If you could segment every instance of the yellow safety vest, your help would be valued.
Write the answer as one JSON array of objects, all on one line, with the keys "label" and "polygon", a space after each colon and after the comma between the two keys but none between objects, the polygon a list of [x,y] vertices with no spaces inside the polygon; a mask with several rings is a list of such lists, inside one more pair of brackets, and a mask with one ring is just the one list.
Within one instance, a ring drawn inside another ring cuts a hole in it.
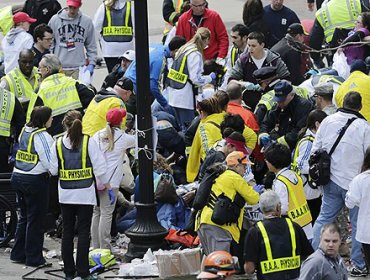
[{"label": "yellow safety vest", "polygon": [[[76,88],[76,80],[61,73],[57,73],[49,76],[41,83],[38,93],[38,97],[42,99],[44,106],[49,106],[52,110],[52,117],[56,116],[61,115],[65,113],[70,110],[81,109],[82,105]],[[27,113],[27,120],[28,120],[33,109],[35,100],[29,106]]]},{"label": "yellow safety vest", "polygon": [[303,187],[303,182],[300,176],[296,174],[298,180],[297,184],[293,184],[290,180],[280,174],[276,179],[282,181],[286,185],[288,192],[289,196],[288,213],[288,217],[298,224],[302,227],[306,226],[308,224],[312,221],[312,217],[310,211],[305,195]]},{"label": "yellow safety vest", "polygon": [[12,6],[7,6],[1,9],[0,10],[0,32],[2,32],[4,36],[6,35],[13,25],[14,23],[13,21]]},{"label": "yellow safety vest", "polygon": [[33,98],[35,94],[35,90],[38,88],[39,84],[40,76],[36,67],[34,67],[32,71],[32,74],[35,78],[35,82],[33,86],[31,85],[19,68],[16,68],[12,70],[4,77],[3,77],[7,82],[9,86],[11,92],[13,92],[18,98],[21,97],[26,97],[30,99],[32,99]]},{"label": "yellow safety vest", "polygon": [[169,86],[175,89],[180,89],[184,88],[187,82],[188,82],[189,72],[187,65],[187,56],[191,53],[197,51],[197,48],[192,47],[188,49],[185,49],[183,53],[178,55],[174,60],[167,77],[169,80]]},{"label": "yellow safety vest", "polygon": [[8,91],[4,89],[0,88],[0,102],[1,106],[0,117],[0,136],[9,137],[11,133],[11,121],[13,117],[15,105],[15,95]]},{"label": "yellow safety vest", "polygon": [[170,22],[165,21],[165,27],[163,33],[165,35],[169,34],[168,33],[174,25],[173,20],[177,14],[179,14],[181,10],[181,8],[183,4],[183,0],[173,0],[173,6],[175,9],[175,11],[170,15],[169,20]]},{"label": "yellow safety vest", "polygon": [[332,40],[333,35],[336,28],[353,29],[355,26],[355,22],[360,14],[361,12],[361,0],[331,0],[331,1],[324,3],[321,8],[317,11],[315,15],[317,20],[323,29],[325,37],[325,41],[329,44]]},{"label": "yellow safety vest", "polygon": [[266,254],[268,259],[260,262],[261,272],[262,274],[266,274],[283,271],[297,269],[300,267],[300,256],[296,254],[296,237],[294,228],[291,220],[286,217],[286,222],[287,222],[290,234],[292,251],[291,256],[287,257],[277,258],[273,258],[272,253],[270,242],[266,229],[261,221],[257,222],[257,226],[261,232],[265,246]]},{"label": "yellow safety vest", "polygon": [[65,147],[62,142],[62,137],[57,138],[57,149],[59,164],[59,178],[61,187],[65,189],[75,189],[86,188],[90,187],[93,181],[93,176],[92,165],[88,156],[88,144],[89,136],[85,135],[84,134],[82,144],[77,151],[70,152],[70,150]]},{"label": "yellow safety vest", "polygon": [[132,41],[133,35],[133,29],[131,17],[131,1],[126,1],[125,12],[123,8],[122,10],[108,9],[105,5],[105,16],[102,31],[102,35],[105,41],[110,42],[128,42]]},{"label": "yellow safety vest", "polygon": [[39,158],[37,152],[35,151],[33,139],[35,134],[46,130],[46,128],[36,129],[33,132],[27,133],[24,132],[25,128],[23,128],[21,133],[20,135],[20,139],[19,148],[16,154],[16,160],[15,164],[16,168],[17,168],[24,171],[29,171],[33,169],[37,164],[39,160]]},{"label": "yellow safety vest", "polygon": [[302,142],[306,141],[310,141],[312,142],[314,141],[314,137],[309,135],[304,137],[303,137],[297,144],[294,152],[292,162],[290,168],[293,171],[299,175],[300,175],[300,171],[297,164],[297,158],[299,154],[299,148]]}]

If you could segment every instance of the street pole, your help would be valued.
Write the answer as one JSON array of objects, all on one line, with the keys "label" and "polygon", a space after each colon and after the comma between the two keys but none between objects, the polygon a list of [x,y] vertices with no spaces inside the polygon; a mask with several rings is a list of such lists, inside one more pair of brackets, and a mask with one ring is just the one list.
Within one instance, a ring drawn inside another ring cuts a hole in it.
[{"label": "street pole", "polygon": [[142,258],[148,249],[157,250],[164,246],[164,238],[167,234],[167,230],[160,225],[157,219],[156,212],[156,206],[154,200],[153,173],[153,158],[155,151],[153,151],[152,131],[153,127],[151,112],[152,97],[150,91],[149,45],[148,40],[148,23],[147,0],[135,0],[135,34],[136,56],[136,82],[137,90],[136,94],[137,100],[137,129],[144,132],[145,134],[138,133],[138,145],[139,149],[138,153],[139,167],[139,202],[135,203],[137,210],[137,217],[133,226],[128,229],[125,233],[130,239],[126,256],[127,261],[136,258]]}]

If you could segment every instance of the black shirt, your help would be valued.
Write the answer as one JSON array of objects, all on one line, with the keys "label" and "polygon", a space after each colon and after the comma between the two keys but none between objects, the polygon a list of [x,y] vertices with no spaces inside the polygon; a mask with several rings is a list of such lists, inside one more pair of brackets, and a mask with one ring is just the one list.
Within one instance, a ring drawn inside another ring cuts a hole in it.
[{"label": "black shirt", "polygon": [[47,50],[46,51],[42,53],[34,46],[32,47],[32,51],[34,54],[34,58],[33,62],[35,67],[39,67],[39,64],[42,58],[45,54],[49,54],[50,52],[51,51]]},{"label": "black shirt", "polygon": [[[280,280],[297,278],[299,275],[299,269],[270,273],[262,276],[259,265],[260,261],[267,260],[265,246],[262,235],[256,225],[254,227],[250,228],[245,238],[244,251],[244,261],[254,262],[257,270],[257,279],[261,280],[268,279],[273,279]],[[270,242],[273,258],[289,257],[292,253],[291,240],[289,229],[285,218],[264,219],[263,224],[266,229]],[[295,231],[296,241],[296,255],[300,255],[301,259],[301,263],[306,258],[313,252],[312,246],[307,239],[303,230],[299,225],[294,222],[292,222]]]}]

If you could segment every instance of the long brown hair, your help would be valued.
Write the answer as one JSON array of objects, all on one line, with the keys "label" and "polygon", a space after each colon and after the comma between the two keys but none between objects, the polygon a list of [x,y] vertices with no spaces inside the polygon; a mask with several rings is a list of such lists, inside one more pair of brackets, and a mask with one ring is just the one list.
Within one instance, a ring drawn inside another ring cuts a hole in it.
[{"label": "long brown hair", "polygon": [[64,128],[67,132],[67,136],[69,137],[72,147],[72,149],[77,149],[79,148],[83,138],[82,127],[82,115],[79,111],[73,110],[71,110],[66,113],[63,119],[62,124]]}]

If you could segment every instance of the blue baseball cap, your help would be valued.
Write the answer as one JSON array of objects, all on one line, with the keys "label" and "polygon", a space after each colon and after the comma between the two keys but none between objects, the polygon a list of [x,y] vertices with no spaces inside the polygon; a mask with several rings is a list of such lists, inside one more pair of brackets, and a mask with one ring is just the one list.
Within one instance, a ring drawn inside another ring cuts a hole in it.
[{"label": "blue baseball cap", "polygon": [[289,93],[293,92],[293,88],[291,84],[286,81],[280,81],[274,86],[274,90],[275,94],[273,100],[276,102],[282,102],[285,100]]}]

